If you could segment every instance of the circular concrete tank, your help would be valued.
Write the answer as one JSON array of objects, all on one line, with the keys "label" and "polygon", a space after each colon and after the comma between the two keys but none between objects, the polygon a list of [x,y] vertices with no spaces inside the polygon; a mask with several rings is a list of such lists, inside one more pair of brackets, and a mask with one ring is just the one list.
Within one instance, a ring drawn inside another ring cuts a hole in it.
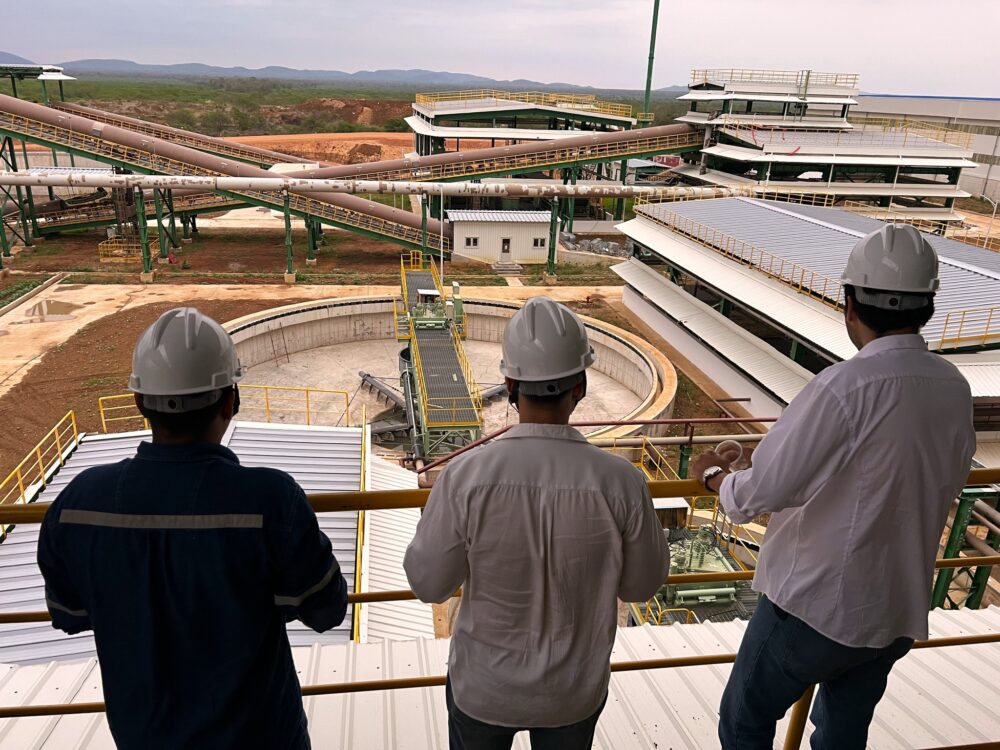
[{"label": "circular concrete tank", "polygon": [[[364,412],[369,423],[387,415],[393,404],[361,385],[359,371],[364,371],[399,389],[399,356],[406,343],[396,340],[393,300],[389,296],[308,302],[265,310],[226,323],[236,343],[241,361],[247,369],[246,384],[343,390],[348,392],[350,424],[357,424]],[[676,390],[676,374],[670,362],[647,342],[619,328],[592,318],[583,317],[597,357],[589,378],[588,396],[575,411],[574,421],[607,421],[670,418]],[[505,324],[520,304],[466,299],[467,327],[466,351],[479,387],[484,390],[501,382],[499,370],[500,342]],[[313,417],[313,423],[343,425],[344,396],[312,396],[311,408],[323,413]],[[484,406],[484,430],[488,433],[518,419],[516,414],[501,397]],[[282,409],[275,391],[269,407],[271,421],[304,422],[303,412]],[[588,434],[609,437],[636,433],[640,428],[633,426],[611,426],[584,429]],[[246,397],[243,418],[264,419],[262,400]],[[288,392],[286,404],[292,404],[294,393]]]}]

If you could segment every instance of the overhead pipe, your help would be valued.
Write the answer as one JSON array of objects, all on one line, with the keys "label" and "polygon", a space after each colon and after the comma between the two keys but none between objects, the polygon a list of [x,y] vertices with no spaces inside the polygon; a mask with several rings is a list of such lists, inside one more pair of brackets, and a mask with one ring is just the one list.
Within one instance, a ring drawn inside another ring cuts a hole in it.
[{"label": "overhead pipe", "polygon": [[[148,135],[131,131],[84,117],[72,115],[41,105],[0,94],[0,111],[86,136],[99,138],[109,143],[136,149],[224,176],[251,178],[274,178],[273,172],[232,159],[210,154]],[[421,219],[413,213],[350,195],[328,191],[309,194],[312,198],[342,208],[415,229],[421,230]],[[436,220],[428,220],[428,232],[435,235],[450,233],[451,228]]]},{"label": "overhead pipe", "polygon": [[201,191],[280,191],[285,189],[298,194],[323,192],[349,194],[418,194],[440,196],[531,197],[544,198],[569,196],[583,198],[621,197],[659,199],[691,199],[725,197],[751,193],[738,189],[687,186],[663,187],[627,185],[610,182],[606,185],[564,184],[554,181],[550,184],[520,183],[514,179],[503,183],[398,181],[353,179],[318,179],[274,176],[272,172],[266,177],[232,177],[122,174],[78,172],[47,172],[36,169],[31,172],[0,172],[0,185],[39,187],[132,188]]}]

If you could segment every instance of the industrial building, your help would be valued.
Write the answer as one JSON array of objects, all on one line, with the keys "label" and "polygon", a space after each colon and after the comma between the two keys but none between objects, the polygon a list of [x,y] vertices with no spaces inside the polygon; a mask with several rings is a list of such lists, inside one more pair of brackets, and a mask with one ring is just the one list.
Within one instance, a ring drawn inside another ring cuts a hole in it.
[{"label": "industrial building", "polygon": [[851,114],[852,121],[863,123],[866,119],[911,119],[940,124],[954,131],[965,132],[971,135],[972,160],[977,166],[963,170],[958,186],[974,195],[985,195],[995,200],[1000,200],[1000,98],[980,97],[918,96],[861,93],[857,97],[858,103]]},{"label": "industrial building", "polygon": [[850,118],[851,107],[858,104],[859,82],[857,74],[740,69],[693,69],[687,93],[678,98],[690,102],[691,110],[677,120],[702,128],[705,146],[699,156],[684,155],[685,164],[674,169],[675,174],[689,182],[750,190],[760,196],[802,194],[826,197],[832,203],[853,199],[909,218],[949,221],[960,218],[953,210],[955,199],[971,196],[959,183],[963,170],[975,167],[970,133],[913,120],[868,119],[854,123]]},{"label": "industrial building", "polygon": [[489,211],[449,210],[446,214],[453,227],[456,254],[497,264],[544,264],[548,256],[548,244],[550,240],[550,213],[542,211]]}]

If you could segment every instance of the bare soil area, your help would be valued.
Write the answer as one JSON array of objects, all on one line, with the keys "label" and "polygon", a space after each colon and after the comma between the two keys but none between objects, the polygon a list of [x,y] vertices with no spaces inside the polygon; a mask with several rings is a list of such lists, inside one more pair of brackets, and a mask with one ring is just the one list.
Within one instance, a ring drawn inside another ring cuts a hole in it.
[{"label": "bare soil area", "polygon": [[414,149],[414,139],[412,133],[362,132],[348,133],[328,133],[240,136],[226,139],[242,144],[254,146],[331,164],[354,164],[401,158]]},{"label": "bare soil area", "polygon": [[169,302],[139,306],[101,319],[85,327],[64,343],[50,350],[22,381],[0,398],[0,422],[3,426],[4,440],[0,442],[0,465],[5,471],[11,469],[67,411],[75,409],[80,429],[89,432],[100,432],[100,422],[97,404],[99,397],[125,392],[130,371],[133,347],[141,332],[166,310],[179,306],[196,306],[212,317],[224,321],[274,306],[274,300],[250,298],[249,288],[247,299],[226,301],[195,299],[181,303]]}]

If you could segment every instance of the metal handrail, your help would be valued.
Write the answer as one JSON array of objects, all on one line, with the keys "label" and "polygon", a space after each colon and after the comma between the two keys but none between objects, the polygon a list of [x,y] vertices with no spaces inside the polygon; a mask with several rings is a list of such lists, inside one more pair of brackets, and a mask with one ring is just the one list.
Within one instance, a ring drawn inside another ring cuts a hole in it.
[{"label": "metal handrail", "polygon": [[472,102],[487,100],[510,101],[601,113],[621,117],[632,118],[632,107],[628,105],[598,100],[595,95],[579,95],[532,91],[526,92],[514,92],[491,89],[474,90],[422,93],[417,93],[415,99],[416,103],[434,109],[441,103]]},{"label": "metal handrail", "polygon": [[724,122],[719,125],[721,131],[744,141],[748,138],[758,147],[779,145],[790,149],[800,145],[813,145],[800,143],[799,137],[805,134],[820,134],[824,136],[822,146],[870,146],[890,148],[895,147],[920,147],[923,140],[931,141],[967,150],[971,148],[973,134],[933,123],[908,119],[865,119],[852,123],[853,127],[845,129],[813,128],[783,128],[781,121],[761,123],[747,122],[742,118],[729,121],[723,116]]},{"label": "metal handrail", "polygon": [[[954,346],[979,346],[987,344],[992,340],[1000,339],[1000,306],[987,307],[950,311],[945,316],[937,349],[943,349],[947,343]],[[967,327],[967,322],[969,327],[975,327],[982,326],[982,330],[973,334],[963,335]]]},{"label": "metal handrail", "polygon": [[860,74],[852,73],[833,73],[814,71],[802,71],[725,68],[711,68],[707,69],[691,69],[690,85],[733,82],[794,84],[801,87],[807,78],[810,85],[837,86],[857,88]]},{"label": "metal handrail", "polygon": [[[40,489],[45,487],[52,472],[63,465],[65,456],[78,443],[79,435],[75,412],[70,411],[33,447],[0,484],[0,505],[17,504],[26,504],[35,493],[30,491],[34,488]],[[5,534],[5,527],[0,532],[0,540]]]}]

